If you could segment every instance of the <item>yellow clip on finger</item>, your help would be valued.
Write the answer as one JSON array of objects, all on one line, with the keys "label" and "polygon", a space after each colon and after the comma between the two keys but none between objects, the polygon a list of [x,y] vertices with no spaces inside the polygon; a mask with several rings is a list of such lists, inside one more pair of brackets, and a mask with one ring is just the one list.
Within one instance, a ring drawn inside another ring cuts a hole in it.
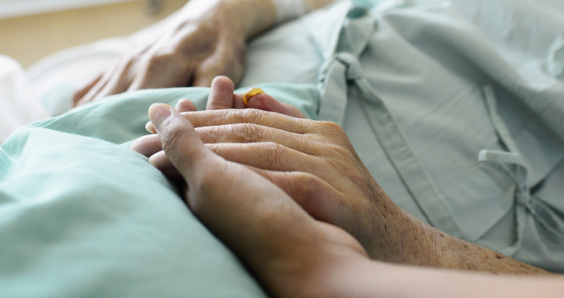
[{"label": "yellow clip on finger", "polygon": [[258,88],[251,88],[244,94],[243,99],[243,100],[246,106],[248,104],[248,100],[254,96],[265,93],[262,89]]}]

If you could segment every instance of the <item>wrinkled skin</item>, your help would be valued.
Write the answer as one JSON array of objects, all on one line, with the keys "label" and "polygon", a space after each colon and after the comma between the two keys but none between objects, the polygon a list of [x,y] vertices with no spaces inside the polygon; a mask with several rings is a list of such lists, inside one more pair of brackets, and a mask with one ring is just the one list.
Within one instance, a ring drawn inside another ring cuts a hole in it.
[{"label": "wrinkled skin", "polygon": [[[559,297],[564,287],[560,279],[535,279],[503,278],[452,271],[423,269],[371,261],[359,243],[347,233],[339,228],[316,219],[309,214],[285,191],[270,180],[260,171],[226,159],[216,154],[205,145],[191,122],[169,106],[155,103],[149,110],[153,130],[157,133],[168,160],[181,176],[186,185],[184,197],[189,207],[204,225],[237,254],[273,297],[328,297],[529,297],[535,293],[545,297]],[[186,100],[178,106],[191,109]],[[444,253],[451,253],[449,246]]]},{"label": "wrinkled skin", "polygon": [[111,95],[129,91],[144,89],[195,86],[209,87],[214,77],[224,75],[237,82],[243,77],[245,65],[245,44],[246,34],[243,19],[237,16],[238,11],[225,0],[192,0],[173,18],[167,20],[167,25],[157,39],[147,41],[146,45],[134,51],[119,58],[102,74],[74,94],[73,103],[76,106]]},{"label": "wrinkled skin", "polygon": [[[226,160],[246,166],[278,186],[315,219],[342,228],[358,240],[371,258],[388,262],[422,266],[483,271],[494,273],[537,274],[548,274],[537,268],[526,265],[487,249],[474,245],[441,232],[415,218],[394,204],[372,177],[359,158],[343,130],[334,123],[304,119],[297,109],[279,102],[267,94],[252,97],[246,110],[241,103],[241,95],[233,93],[233,85],[228,78],[221,77],[214,80],[208,103],[208,109],[221,109],[201,112],[187,112],[183,114],[207,148]],[[181,178],[177,169],[163,149],[162,142],[158,135],[149,135],[139,139],[132,144],[132,149],[149,157],[151,163],[170,177]],[[156,132],[151,121],[147,126],[148,130]],[[194,109],[182,109],[182,100],[179,109],[186,112]],[[267,111],[256,109],[264,107]]]},{"label": "wrinkled skin", "polygon": [[[210,230],[233,250],[250,268],[255,275],[275,297],[341,297],[355,288],[351,285],[345,287],[340,283],[332,283],[332,279],[338,280],[347,279],[347,272],[336,270],[362,260],[369,260],[360,244],[352,237],[341,229],[313,219],[281,189],[261,175],[247,167],[227,160],[216,154],[206,147],[189,121],[172,108],[164,105],[154,104],[150,109],[150,117],[158,134],[162,141],[163,148],[187,185],[185,199],[191,210]],[[337,273],[327,281],[329,272]]]},{"label": "wrinkled skin", "polygon": [[[200,138],[212,152],[230,161],[246,165],[281,188],[316,219],[341,227],[357,238],[372,258],[403,263],[417,263],[422,254],[399,254],[399,246],[405,246],[402,241],[418,231],[411,229],[414,219],[395,205],[377,184],[359,158],[343,130],[333,122],[322,122],[303,119],[303,115],[292,106],[278,102],[267,94],[253,97],[249,102],[249,109],[244,109],[241,94],[233,94],[233,84],[226,77],[219,77],[214,81],[207,106],[209,112],[193,112],[193,108],[186,109],[181,106],[176,106],[192,124]],[[171,177],[181,178],[163,150],[158,135],[149,135],[141,138],[132,144],[132,149],[149,157],[152,164]],[[155,130],[149,123],[149,130]],[[179,105],[186,104],[182,100]],[[271,114],[265,111],[276,112]]]}]

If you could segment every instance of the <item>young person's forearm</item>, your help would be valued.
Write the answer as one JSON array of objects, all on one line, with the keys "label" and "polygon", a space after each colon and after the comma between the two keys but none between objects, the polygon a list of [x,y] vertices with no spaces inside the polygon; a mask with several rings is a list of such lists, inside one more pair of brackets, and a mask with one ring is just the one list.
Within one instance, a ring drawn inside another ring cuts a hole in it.
[{"label": "young person's forearm", "polygon": [[439,256],[439,268],[447,268],[471,271],[479,271],[497,275],[511,274],[516,275],[527,275],[550,276],[554,274],[533,266],[521,262],[492,250],[475,245],[453,237],[443,237],[444,234],[436,230],[434,233],[439,235],[439,239],[434,250]]},{"label": "young person's forearm", "polygon": [[[308,256],[297,256],[311,262],[303,268],[305,272],[295,271],[291,274],[277,276],[276,281],[284,285],[276,288],[267,287],[275,297],[316,297],[320,298],[341,297],[352,297],[381,298],[394,297],[400,298],[455,297],[466,298],[487,297],[504,298],[561,297],[564,292],[564,279],[556,277],[495,276],[483,273],[399,265],[370,260],[354,254],[344,254],[337,251],[330,252],[320,249]],[[309,253],[301,249],[304,255]]]},{"label": "young person's forearm", "polygon": [[511,298],[548,297],[561,297],[564,290],[564,280],[560,278],[539,278],[508,276],[503,277],[465,272],[393,265],[376,262],[366,262],[358,261],[355,276],[348,279],[350,283],[355,283],[357,297],[407,297],[411,298],[442,297],[458,297],[462,298],[481,297]]}]

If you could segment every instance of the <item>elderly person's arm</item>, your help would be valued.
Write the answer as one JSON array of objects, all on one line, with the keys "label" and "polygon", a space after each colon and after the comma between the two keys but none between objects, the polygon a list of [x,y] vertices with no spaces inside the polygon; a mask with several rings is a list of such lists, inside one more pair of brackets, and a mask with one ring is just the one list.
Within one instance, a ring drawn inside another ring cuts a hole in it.
[{"label": "elderly person's arm", "polygon": [[[308,214],[303,210],[313,211],[321,202],[296,202],[290,198],[291,189],[277,186],[265,177],[264,171],[253,169],[224,159],[205,146],[191,122],[198,126],[205,123],[221,123],[220,119],[213,116],[191,113],[190,122],[173,109],[162,105],[153,105],[149,112],[153,124],[172,164],[181,173],[187,184],[185,199],[196,216],[218,237],[235,252],[274,297],[504,297],[560,297],[564,289],[564,281],[559,278],[503,277],[396,265],[370,260],[361,245],[353,238],[342,230],[319,219],[322,214]],[[305,133],[306,120],[293,118],[289,121],[279,114],[259,114],[252,112],[246,115],[242,113],[226,120],[233,123],[246,119],[261,125],[275,126],[293,133]],[[336,131],[311,126],[309,133],[315,136],[324,131],[326,136]],[[447,245],[442,249],[447,251],[452,248]],[[307,150],[314,151],[314,145]]]},{"label": "elderly person's arm", "polygon": [[[227,77],[218,77],[213,82],[207,108],[214,111],[184,113],[185,117],[191,122],[202,141],[214,152],[227,160],[249,166],[282,189],[316,219],[339,227],[353,235],[362,245],[370,258],[386,262],[418,266],[487,272],[493,274],[549,275],[550,273],[487,249],[450,236],[422,222],[397,206],[386,194],[374,179],[359,158],[343,130],[335,123],[306,120],[294,107],[280,103],[267,94],[251,98],[247,106],[254,109],[243,109],[242,95],[233,93],[233,84]],[[132,149],[149,157],[152,164],[170,176],[180,177],[162,148],[158,135],[147,135],[132,143]],[[155,133],[152,123],[148,123],[148,130]],[[180,111],[196,111],[193,107]],[[269,113],[258,109],[277,112]]]},{"label": "elderly person's arm", "polygon": [[[363,165],[342,129],[334,123],[303,119],[251,109],[243,110],[221,110],[185,113],[185,117],[191,122],[202,141],[214,152],[227,160],[250,166],[283,190],[316,219],[340,227],[355,237],[362,245],[370,258],[391,263],[437,268],[479,271],[495,274],[550,275],[550,273],[490,250],[453,237],[426,224],[398,207],[386,194]],[[141,138],[133,148],[152,158],[152,163],[162,170],[170,172],[171,164],[161,148],[157,135]]]},{"label": "elderly person's arm", "polygon": [[[275,26],[279,16],[293,17],[293,13],[280,14],[275,4],[295,3],[295,0],[191,0],[176,14],[167,21],[167,25],[157,39],[148,41],[145,46],[120,58],[101,75],[77,92],[74,97],[74,104],[78,105],[114,94],[142,89],[195,86],[209,87],[214,77],[224,75],[236,82],[241,81],[245,67],[245,44],[248,39]],[[319,8],[334,0],[304,0],[301,11],[306,13]]]}]

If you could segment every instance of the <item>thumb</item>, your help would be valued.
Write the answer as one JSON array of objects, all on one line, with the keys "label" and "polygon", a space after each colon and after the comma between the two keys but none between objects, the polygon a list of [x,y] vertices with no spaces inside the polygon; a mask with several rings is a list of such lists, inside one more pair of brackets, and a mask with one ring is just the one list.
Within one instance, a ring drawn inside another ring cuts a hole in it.
[{"label": "thumb", "polygon": [[194,182],[195,176],[204,161],[214,154],[206,148],[190,122],[173,108],[165,104],[153,104],[149,109],[149,116],[161,141],[162,147],[170,161],[188,183]]}]

